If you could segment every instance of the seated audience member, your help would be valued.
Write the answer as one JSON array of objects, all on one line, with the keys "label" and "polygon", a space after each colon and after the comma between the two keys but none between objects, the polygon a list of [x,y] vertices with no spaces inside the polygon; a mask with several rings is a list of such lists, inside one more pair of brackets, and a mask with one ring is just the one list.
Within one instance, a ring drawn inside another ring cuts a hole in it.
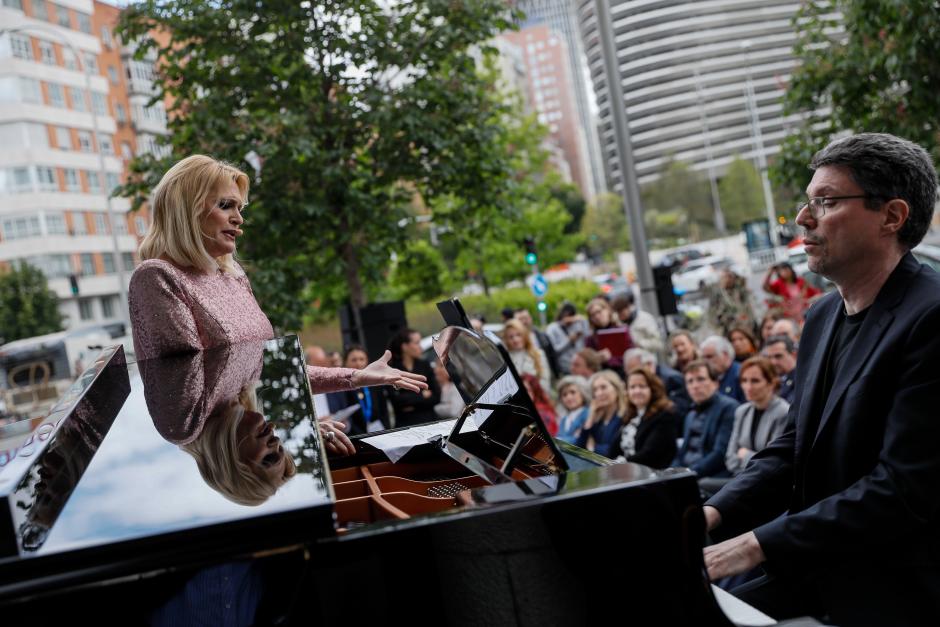
[{"label": "seated audience member", "polygon": [[515,319],[521,322],[531,334],[534,345],[539,347],[545,355],[551,372],[552,378],[557,378],[560,376],[557,356],[554,347],[547,334],[535,326],[531,313],[528,309],[524,308],[515,309]]},{"label": "seated audience member", "polygon": [[[389,428],[391,424],[388,413],[388,402],[387,389],[383,386],[374,386],[328,394],[331,412],[335,414],[338,410],[356,405],[360,408],[341,421],[347,425],[346,432],[351,435],[357,435]],[[344,367],[358,370],[366,367],[369,363],[366,351],[362,346],[353,345],[346,348],[343,358]]]},{"label": "seated audience member", "polygon": [[594,350],[589,348],[585,348],[577,352],[572,359],[571,366],[571,374],[584,377],[585,379],[589,379],[595,374],[601,370],[603,366],[603,360],[600,354]]},{"label": "seated audience member", "polygon": [[774,323],[770,334],[774,336],[784,335],[789,337],[794,344],[798,344],[802,332],[801,325],[796,321],[790,318],[782,317]]},{"label": "seated audience member", "polygon": [[435,360],[432,364],[433,371],[441,390],[441,402],[434,407],[435,414],[439,417],[445,419],[458,418],[465,406],[465,404],[459,392],[453,383],[446,369],[441,365],[440,361]]},{"label": "seated audience member", "polygon": [[627,411],[623,419],[624,423],[619,440],[614,444],[611,457],[621,457],[628,461],[659,469],[668,467],[676,455],[677,420],[672,411],[672,403],[667,396],[662,382],[647,368],[642,366],[629,370],[627,381]]},{"label": "seated audience member", "polygon": [[700,477],[727,477],[731,475],[725,466],[724,459],[734,422],[734,411],[740,404],[733,399],[719,393],[719,379],[717,374],[704,359],[688,364],[684,373],[688,392],[694,404],[685,419],[682,444],[672,466],[687,467],[698,473]]},{"label": "seated audience member", "polygon": [[550,435],[555,436],[558,428],[556,412],[552,401],[548,394],[541,386],[538,378],[528,373],[521,375],[524,386],[532,401],[539,415],[546,427]]},{"label": "seated audience member", "polygon": [[761,319],[760,326],[760,337],[761,347],[765,346],[767,340],[772,334],[772,329],[774,324],[779,318],[779,314],[773,312],[769,312]]},{"label": "seated audience member", "polygon": [[739,403],[744,401],[744,395],[739,383],[740,364],[735,361],[734,349],[729,341],[720,336],[709,336],[702,343],[700,347],[701,356],[719,376],[719,392],[735,400]]},{"label": "seated audience member", "polygon": [[396,427],[415,425],[438,420],[433,408],[440,402],[440,390],[429,363],[422,358],[421,334],[412,329],[406,328],[398,331],[391,339],[388,348],[392,355],[391,364],[403,372],[422,375],[427,381],[428,387],[419,391],[409,390],[400,386],[389,391],[389,397],[394,411]]},{"label": "seated audience member", "polygon": [[627,351],[624,355],[624,364],[628,372],[642,366],[651,370],[660,380],[664,385],[667,395],[673,404],[673,411],[677,420],[677,432],[681,431],[682,422],[692,403],[686,389],[684,377],[678,372],[668,366],[657,363],[656,355],[646,350],[634,348]]},{"label": "seated audience member", "polygon": [[683,372],[686,365],[699,358],[697,345],[689,331],[684,329],[680,329],[670,333],[670,347],[672,351],[671,365],[673,369],[679,372]]},{"label": "seated audience member", "polygon": [[584,348],[584,342],[591,331],[590,326],[586,319],[578,315],[574,305],[566,302],[560,307],[555,321],[547,327],[546,333],[556,353],[561,373],[566,374],[571,373],[571,363],[577,352]]},{"label": "seated audience member", "polygon": [[613,299],[611,306],[621,323],[629,326],[631,337],[636,345],[655,354],[661,354],[664,348],[661,330],[655,317],[651,314],[638,308],[635,303],[635,297],[631,290]]},{"label": "seated audience member", "polygon": [[630,349],[634,344],[629,334],[629,329],[619,323],[609,302],[602,298],[595,298],[590,301],[586,309],[592,330],[592,334],[585,340],[585,346],[598,351],[604,359],[604,367],[623,374],[622,351],[614,356],[608,348],[603,348],[598,332],[603,330],[622,329],[627,333],[626,347],[622,350]]},{"label": "seated audience member", "polygon": [[786,426],[789,404],[775,393],[778,378],[770,361],[762,357],[754,357],[745,361],[741,367],[740,379],[747,401],[736,409],[733,429],[725,457],[725,465],[734,476],[740,473],[753,455],[782,433]]},{"label": "seated audience member", "polygon": [[626,392],[624,382],[615,371],[601,370],[590,379],[592,399],[587,419],[576,444],[583,448],[587,448],[603,456],[611,457],[615,443],[619,440],[622,426],[622,418],[626,413],[627,407]]},{"label": "seated audience member", "polygon": [[727,333],[727,338],[732,345],[735,355],[735,361],[742,362],[758,353],[758,348],[756,340],[750,330],[745,327],[734,327]]},{"label": "seated audience member", "polygon": [[561,379],[557,387],[558,398],[564,411],[558,420],[558,429],[555,438],[575,445],[588,415],[591,396],[588,380],[583,377],[575,375],[569,375]]},{"label": "seated audience member", "polygon": [[506,322],[502,334],[503,342],[519,375],[530,374],[538,379],[543,389],[549,389],[551,375],[547,359],[542,351],[533,343],[531,334],[519,320],[512,319]]},{"label": "seated audience member", "polygon": [[795,396],[795,375],[797,352],[797,347],[788,336],[783,335],[779,336],[770,336],[762,353],[770,361],[779,377],[778,395],[788,403],[792,403]]}]

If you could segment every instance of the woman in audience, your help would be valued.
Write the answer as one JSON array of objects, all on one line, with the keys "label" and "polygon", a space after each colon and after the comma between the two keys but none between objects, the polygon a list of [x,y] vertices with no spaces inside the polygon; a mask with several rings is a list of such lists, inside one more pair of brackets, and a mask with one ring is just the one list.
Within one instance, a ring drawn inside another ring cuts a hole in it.
[{"label": "woman in audience", "polygon": [[623,426],[622,419],[626,414],[627,408],[626,390],[623,381],[616,372],[609,370],[601,370],[590,379],[592,399],[588,416],[577,442],[578,447],[586,448],[606,457],[611,457],[615,446],[620,437],[620,431]]},{"label": "woman in audience", "polygon": [[[389,428],[391,424],[389,418],[387,389],[383,386],[373,386],[359,389],[330,393],[331,408],[334,412],[356,405],[360,406],[355,412],[347,416],[343,421],[349,428],[345,431],[350,435],[357,435]],[[366,367],[368,363],[368,356],[365,348],[359,345],[351,345],[345,349],[342,359],[342,366],[359,370]]]},{"label": "woman in audience", "polygon": [[556,412],[552,401],[547,392],[542,388],[538,378],[531,374],[527,373],[521,375],[522,380],[526,390],[550,435],[554,436],[558,429]]},{"label": "woman in audience", "polygon": [[562,378],[557,387],[557,393],[564,412],[558,420],[558,431],[555,438],[571,444],[576,443],[587,418],[591,396],[588,380],[581,376],[569,375]]},{"label": "woman in audience", "polygon": [[601,370],[603,366],[603,360],[600,354],[595,350],[588,348],[584,348],[573,356],[571,363],[571,374],[582,377],[589,380],[593,375]]},{"label": "woman in audience", "polygon": [[680,329],[672,332],[670,336],[670,343],[673,353],[671,363],[673,368],[681,373],[687,364],[699,359],[697,345],[692,336],[690,331],[684,329]]},{"label": "woman in audience", "polygon": [[428,362],[422,358],[421,335],[413,329],[406,328],[398,331],[391,340],[388,347],[392,355],[391,366],[403,372],[410,373],[428,382],[427,389],[416,391],[408,389],[394,389],[390,391],[389,396],[395,415],[396,427],[407,426],[438,420],[433,408],[440,402],[440,389]]},{"label": "woman in audience", "polygon": [[779,314],[769,311],[762,317],[760,324],[760,338],[761,348],[764,348],[768,339],[773,335],[772,331],[774,324],[779,318]]},{"label": "woman in audience", "polygon": [[757,344],[752,332],[746,327],[737,326],[731,329],[728,333],[727,338],[731,343],[735,353],[735,361],[742,362],[751,357],[757,354],[758,350]]},{"label": "woman in audience", "polygon": [[531,334],[521,322],[515,319],[511,319],[506,322],[502,334],[504,344],[519,375],[530,374],[537,378],[543,390],[549,390],[551,375],[547,359],[543,351],[533,344]]},{"label": "woman in audience", "polygon": [[762,357],[752,357],[741,365],[740,380],[747,402],[739,406],[735,411],[735,419],[725,458],[725,465],[731,473],[736,475],[742,471],[751,457],[784,431],[790,405],[776,394],[778,379],[775,371],[770,361]]},{"label": "woman in audience", "polygon": [[[621,325],[609,302],[602,298],[595,298],[589,302],[586,310],[593,333],[585,340],[585,347],[596,350],[604,360],[604,367],[615,371],[623,375],[623,353],[634,345],[627,326]],[[626,336],[626,342],[614,352],[603,346],[599,330],[622,329]]]},{"label": "woman in audience", "polygon": [[611,457],[621,457],[628,461],[659,469],[668,467],[676,454],[677,426],[678,421],[673,412],[673,403],[669,399],[662,381],[648,369],[642,366],[633,369],[629,372],[627,382],[627,410],[623,418],[624,425],[619,439],[612,450]]},{"label": "woman in audience", "polygon": [[465,406],[463,399],[450,377],[446,369],[439,360],[435,360],[432,364],[432,368],[441,390],[441,402],[433,408],[438,417],[445,419],[450,418],[458,418]]}]

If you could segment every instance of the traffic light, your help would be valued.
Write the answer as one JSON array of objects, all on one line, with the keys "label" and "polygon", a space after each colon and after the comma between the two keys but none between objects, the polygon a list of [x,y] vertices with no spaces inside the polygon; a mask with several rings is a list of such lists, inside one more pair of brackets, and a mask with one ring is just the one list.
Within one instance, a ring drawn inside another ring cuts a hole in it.
[{"label": "traffic light", "polygon": [[537,253],[534,239],[531,237],[526,237],[524,240],[525,248],[526,252],[525,256],[525,260],[528,265],[536,265],[538,260],[537,257]]},{"label": "traffic light", "polygon": [[547,309],[547,304],[544,300],[540,300],[537,304],[537,310],[540,312],[545,312]]},{"label": "traffic light", "polygon": [[79,288],[78,279],[76,275],[73,274],[69,276],[69,280],[72,296],[79,296]]}]

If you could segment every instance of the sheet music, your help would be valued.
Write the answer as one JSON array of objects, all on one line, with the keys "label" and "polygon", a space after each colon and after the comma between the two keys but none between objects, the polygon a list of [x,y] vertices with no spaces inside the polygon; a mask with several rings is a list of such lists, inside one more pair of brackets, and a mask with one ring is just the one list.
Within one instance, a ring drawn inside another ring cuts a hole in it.
[{"label": "sheet music", "polygon": [[[492,382],[484,391],[475,402],[490,404],[499,404],[504,402],[518,392],[519,388],[515,379],[507,368],[502,375]],[[469,415],[478,428],[488,418],[492,411],[488,409],[478,409]]]},{"label": "sheet music", "polygon": [[[408,429],[362,438],[362,440],[382,451],[388,458],[393,463],[398,461],[415,446],[427,444],[430,439],[437,436],[448,436],[455,425],[457,420],[447,421],[416,426]],[[461,429],[461,433],[471,432],[477,429],[476,425],[470,421],[466,421]]]}]

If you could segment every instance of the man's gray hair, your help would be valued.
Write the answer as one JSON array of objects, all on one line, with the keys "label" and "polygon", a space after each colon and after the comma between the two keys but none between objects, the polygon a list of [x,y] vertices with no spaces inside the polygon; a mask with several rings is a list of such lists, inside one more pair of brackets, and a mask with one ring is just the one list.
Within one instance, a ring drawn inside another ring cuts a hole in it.
[{"label": "man's gray hair", "polygon": [[624,365],[635,359],[639,359],[641,365],[646,365],[654,367],[657,365],[657,357],[651,351],[636,347],[628,349],[623,356]]},{"label": "man's gray hair", "polygon": [[733,346],[726,338],[717,335],[713,335],[707,337],[700,345],[700,349],[703,350],[708,347],[712,347],[717,351],[723,353],[734,360],[735,354]]}]

